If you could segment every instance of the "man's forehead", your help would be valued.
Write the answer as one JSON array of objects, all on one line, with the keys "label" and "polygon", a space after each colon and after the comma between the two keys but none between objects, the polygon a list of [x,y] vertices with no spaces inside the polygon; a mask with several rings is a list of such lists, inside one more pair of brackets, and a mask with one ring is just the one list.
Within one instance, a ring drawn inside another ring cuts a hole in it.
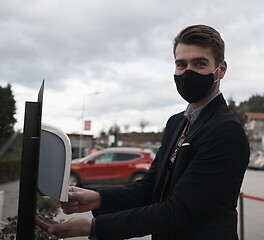
[{"label": "man's forehead", "polygon": [[193,59],[200,59],[209,60],[207,61],[213,60],[213,53],[211,49],[211,48],[198,45],[190,44],[190,45],[179,43],[181,44],[178,44],[175,50],[175,59],[177,60],[179,59],[189,61]]}]

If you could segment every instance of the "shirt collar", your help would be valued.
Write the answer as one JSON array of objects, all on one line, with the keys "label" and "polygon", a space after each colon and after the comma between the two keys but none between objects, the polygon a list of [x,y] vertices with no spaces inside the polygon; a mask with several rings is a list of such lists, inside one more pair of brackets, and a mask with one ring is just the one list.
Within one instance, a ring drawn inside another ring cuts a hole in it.
[{"label": "shirt collar", "polygon": [[190,121],[190,124],[191,126],[198,117],[203,109],[215,98],[222,93],[220,91],[205,103],[193,111],[191,111],[190,104],[187,106],[187,108],[184,113],[185,117]]}]

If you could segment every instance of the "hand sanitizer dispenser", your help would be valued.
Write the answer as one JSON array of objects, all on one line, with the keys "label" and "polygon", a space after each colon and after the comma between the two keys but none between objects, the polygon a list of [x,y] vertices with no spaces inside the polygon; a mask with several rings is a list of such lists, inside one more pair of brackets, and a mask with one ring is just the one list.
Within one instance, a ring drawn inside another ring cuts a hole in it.
[{"label": "hand sanitizer dispenser", "polygon": [[47,124],[42,124],[41,128],[40,147],[39,159],[38,176],[38,189],[41,194],[47,196],[58,199],[62,202],[67,202],[68,200],[69,181],[71,160],[72,156],[70,140],[69,140],[68,136],[59,129]]}]

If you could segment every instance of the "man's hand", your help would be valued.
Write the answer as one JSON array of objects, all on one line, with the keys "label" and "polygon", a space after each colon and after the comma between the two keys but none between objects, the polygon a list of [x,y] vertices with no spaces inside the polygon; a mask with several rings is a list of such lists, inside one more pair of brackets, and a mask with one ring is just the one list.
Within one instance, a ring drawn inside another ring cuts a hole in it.
[{"label": "man's hand", "polygon": [[57,222],[49,218],[45,218],[41,216],[37,216],[36,219],[36,224],[41,228],[47,232],[56,236],[60,238],[65,238],[83,236],[89,236],[91,231],[91,221],[87,219],[83,218],[73,218],[65,222]]},{"label": "man's hand", "polygon": [[62,207],[64,213],[66,214],[79,213],[85,212],[96,209],[99,209],[101,205],[101,198],[99,193],[95,191],[76,187],[70,187],[69,192],[69,202],[61,203],[61,209]]}]

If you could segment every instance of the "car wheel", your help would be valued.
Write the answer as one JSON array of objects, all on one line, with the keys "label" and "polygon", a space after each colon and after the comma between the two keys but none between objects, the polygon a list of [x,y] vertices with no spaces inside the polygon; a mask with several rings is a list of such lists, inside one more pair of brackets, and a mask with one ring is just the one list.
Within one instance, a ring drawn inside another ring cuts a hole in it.
[{"label": "car wheel", "polygon": [[133,175],[131,179],[131,182],[134,182],[143,178],[145,174],[146,173],[137,173]]},{"label": "car wheel", "polygon": [[262,163],[260,167],[260,169],[264,170],[264,163]]},{"label": "car wheel", "polygon": [[69,182],[70,186],[74,186],[79,187],[81,186],[80,179],[78,175],[74,173],[71,173],[70,175]]}]

